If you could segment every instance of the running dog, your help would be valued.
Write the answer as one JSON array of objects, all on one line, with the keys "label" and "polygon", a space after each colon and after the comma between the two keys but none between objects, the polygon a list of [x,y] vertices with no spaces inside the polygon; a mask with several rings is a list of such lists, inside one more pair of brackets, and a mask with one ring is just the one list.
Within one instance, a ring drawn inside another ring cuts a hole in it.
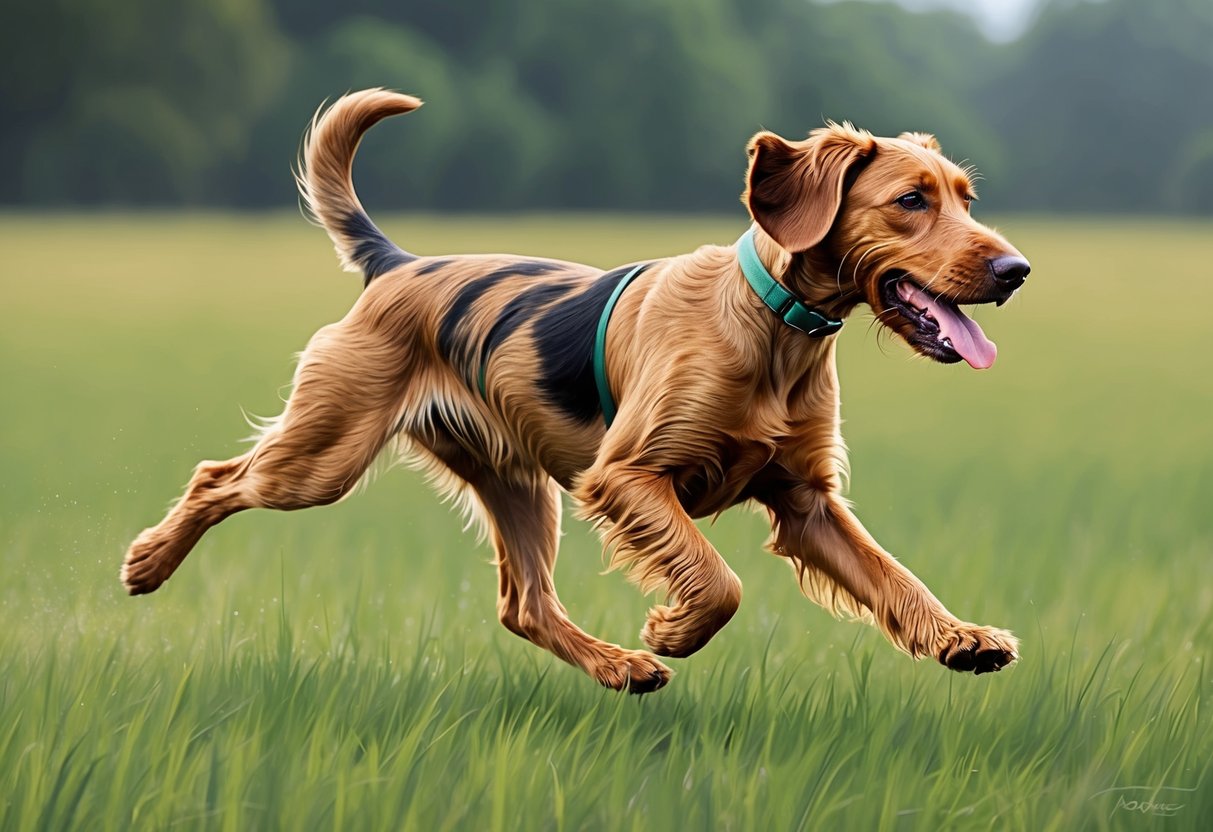
[{"label": "running dog", "polygon": [[[318,331],[299,360],[288,404],[249,451],[227,461],[200,463],[181,498],[159,524],[140,533],[125,557],[120,579],[131,594],[151,593],[170,577],[207,529],[235,513],[253,507],[292,510],[332,503],[348,493],[385,448],[426,470],[442,491],[465,502],[491,538],[499,575],[498,615],[504,626],[614,689],[643,693],[665,686],[672,672],[655,656],[686,657],[703,647],[732,617],[742,597],[742,583],[692,521],[752,500],[767,509],[773,530],[768,548],[791,562],[806,596],[833,612],[867,619],[911,657],[932,656],[954,671],[996,671],[1017,659],[1018,642],[1008,631],[962,622],[864,529],[840,493],[848,462],[840,430],[835,334],[855,307],[866,303],[878,321],[931,360],[987,368],[995,361],[996,347],[959,305],[1005,302],[1026,280],[1030,264],[1003,236],[971,218],[972,177],[943,156],[934,137],[916,132],[882,139],[846,124],[830,124],[795,142],[764,131],[751,139],[744,202],[754,223],[735,246],[704,246],[691,253],[609,270],[556,260],[502,255],[415,256],[394,245],[371,221],[354,192],[350,170],[361,137],[377,121],[421,106],[414,97],[374,88],[345,96],[315,118],[305,140],[298,180],[305,206],[328,233],[345,268],[364,274],[366,288],[345,318]],[[563,489],[572,494],[582,516],[601,527],[612,561],[646,592],[662,593],[639,636],[652,652],[630,650],[595,638],[571,622],[553,584]]]}]

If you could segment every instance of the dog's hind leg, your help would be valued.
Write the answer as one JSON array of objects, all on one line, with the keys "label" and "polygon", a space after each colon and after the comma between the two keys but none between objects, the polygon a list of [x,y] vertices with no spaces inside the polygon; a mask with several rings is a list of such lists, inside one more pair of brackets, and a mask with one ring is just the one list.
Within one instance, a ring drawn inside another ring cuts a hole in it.
[{"label": "dog's hind leg", "polygon": [[492,474],[475,480],[472,486],[486,512],[500,575],[501,589],[498,605],[500,618],[506,627],[581,669],[606,687],[644,694],[666,685],[672,672],[648,652],[628,650],[592,637],[573,624],[556,594],[553,577],[560,527],[560,491],[547,476],[525,484],[507,482]]},{"label": "dog's hind leg", "polygon": [[290,510],[333,503],[351,490],[397,427],[409,356],[406,350],[374,332],[353,314],[344,321],[321,329],[312,339],[296,370],[293,392],[282,416],[273,423],[249,452],[222,462],[202,462],[196,469],[184,494],[159,524],[142,532],[128,549],[121,572],[121,581],[131,594],[151,593],[170,577],[207,529],[240,510],[257,507]]}]

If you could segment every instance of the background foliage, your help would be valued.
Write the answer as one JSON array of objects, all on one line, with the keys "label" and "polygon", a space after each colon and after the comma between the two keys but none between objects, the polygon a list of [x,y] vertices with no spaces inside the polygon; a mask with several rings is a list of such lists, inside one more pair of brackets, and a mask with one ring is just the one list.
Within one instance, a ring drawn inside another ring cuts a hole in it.
[{"label": "background foliage", "polygon": [[1031,30],[1011,44],[991,44],[964,15],[911,13],[896,5],[848,2],[820,6],[806,0],[499,0],[351,0],[340,5],[313,0],[46,0],[8,8],[0,46],[8,71],[0,74],[0,203],[31,206],[136,205],[285,206],[295,201],[288,169],[304,125],[320,101],[353,88],[379,84],[419,94],[429,102],[423,113],[373,133],[359,161],[360,189],[372,207],[410,209],[602,208],[721,212],[733,209],[740,186],[743,142],[761,126],[799,136],[826,118],[848,119],[885,135],[911,129],[935,132],[950,152],[978,163],[986,175],[985,205],[1003,209],[1213,213],[1213,5],[1204,0],[1046,2]]}]

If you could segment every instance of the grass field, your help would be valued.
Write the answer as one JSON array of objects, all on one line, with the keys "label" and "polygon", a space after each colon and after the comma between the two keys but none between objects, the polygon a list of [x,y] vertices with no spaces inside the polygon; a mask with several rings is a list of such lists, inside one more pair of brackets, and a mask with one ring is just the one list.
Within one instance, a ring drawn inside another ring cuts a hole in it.
[{"label": "grass field", "polygon": [[[871,628],[834,619],[802,598],[786,565],[763,551],[764,518],[739,508],[705,529],[747,586],[739,615],[660,692],[644,698],[615,695],[497,625],[491,556],[408,470],[393,470],[346,503],[294,514],[246,513],[213,530],[164,589],[129,600],[116,581],[122,551],[136,533],[157,520],[199,459],[233,456],[248,431],[241,413],[276,414],[297,352],[317,327],[341,316],[359,292],[359,277],[339,274],[326,237],[297,218],[232,216],[39,218],[0,217],[3,394],[0,495],[0,827],[4,829],[833,829],[1208,829],[1213,821],[1213,382],[1209,223],[1008,219],[1002,227],[1033,261],[1034,273],[1019,300],[977,313],[1001,354],[989,373],[927,364],[856,317],[840,337],[845,430],[854,463],[851,496],[866,524],[962,618],[1013,629],[1022,638],[1022,661],[998,675],[963,676],[899,655]],[[610,264],[731,240],[743,229],[738,220],[553,218],[435,220],[403,217],[380,223],[415,252],[514,250]],[[633,647],[649,600],[603,566],[597,541],[585,526],[567,519],[557,583],[574,618],[592,632]]]}]

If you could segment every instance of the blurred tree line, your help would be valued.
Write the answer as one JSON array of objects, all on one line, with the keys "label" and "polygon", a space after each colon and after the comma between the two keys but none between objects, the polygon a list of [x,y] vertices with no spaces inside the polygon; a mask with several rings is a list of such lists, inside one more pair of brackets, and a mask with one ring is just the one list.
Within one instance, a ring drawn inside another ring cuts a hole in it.
[{"label": "blurred tree line", "polygon": [[8,6],[0,36],[5,71],[0,77],[0,204],[37,206],[144,205],[283,206],[295,200],[289,169],[303,129],[319,102],[353,88],[383,85],[426,98],[425,109],[372,131],[358,160],[358,189],[372,209],[592,208],[723,212],[732,209],[740,191],[746,138],[761,127],[798,137],[827,118],[847,119],[883,135],[917,129],[937,133],[947,152],[980,165],[985,205],[1001,209],[1213,213],[1213,3],[1208,0],[1052,0],[1028,32],[1012,44],[990,44],[968,18],[952,13],[915,14],[889,4],[849,2],[820,5],[804,0],[363,0],[42,0]]}]

